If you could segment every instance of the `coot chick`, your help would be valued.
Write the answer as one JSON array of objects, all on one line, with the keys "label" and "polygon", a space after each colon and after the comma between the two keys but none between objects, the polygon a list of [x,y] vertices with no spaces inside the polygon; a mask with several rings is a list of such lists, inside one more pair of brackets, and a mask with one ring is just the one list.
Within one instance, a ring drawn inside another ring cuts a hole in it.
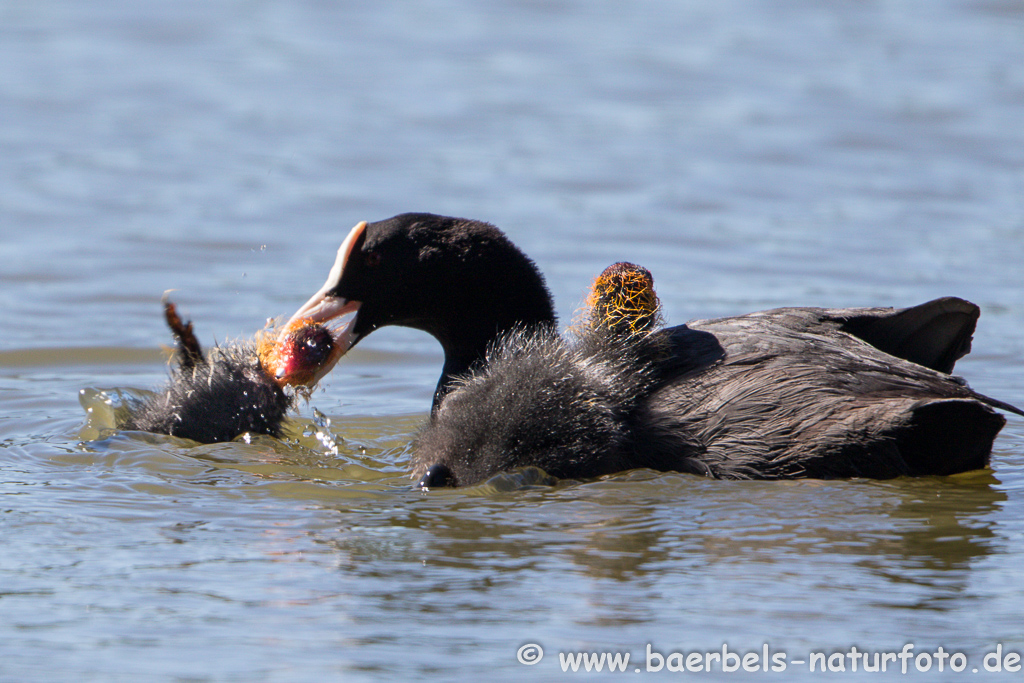
[{"label": "coot chick", "polygon": [[130,407],[130,415],[120,428],[165,434],[205,443],[229,441],[244,433],[264,434],[280,438],[287,413],[295,404],[295,392],[285,390],[285,386],[311,384],[322,375],[318,373],[335,351],[333,336],[323,325],[301,320],[292,321],[280,335],[265,335],[257,342],[241,342],[213,348],[205,355],[194,333],[192,323],[182,323],[173,303],[165,302],[165,317],[176,341],[176,365],[172,369],[169,384],[158,393]]},{"label": "coot chick", "polygon": [[657,365],[668,351],[663,339],[652,333],[660,319],[660,307],[649,271],[633,264],[617,262],[596,279],[581,320],[564,339],[548,326],[537,329],[518,329],[491,345],[484,363],[454,380],[450,391],[415,441],[412,475],[423,489],[475,484],[501,472],[529,466],[538,467],[555,477],[589,477],[635,468],[634,437],[636,413],[658,379]]},{"label": "coot chick", "polygon": [[[1015,408],[971,391],[962,380],[950,376],[956,360],[967,353],[980,309],[962,299],[944,298],[906,309],[876,308],[841,309],[787,308],[716,320],[697,321],[656,332],[661,355],[632,361],[629,349],[624,349],[626,365],[636,365],[641,384],[626,389],[636,399],[628,402],[630,447],[615,452],[629,457],[599,459],[616,464],[561,470],[565,476],[594,477],[614,468],[648,467],[732,478],[833,477],[949,474],[986,466],[994,438],[1005,421],[992,407],[1023,414]],[[344,241],[326,283],[294,316],[323,322],[350,312],[354,317],[338,342],[345,351],[381,325],[403,325],[430,332],[444,348],[445,364],[434,398],[432,413],[438,412],[458,375],[483,367],[508,352],[494,352],[496,342],[517,333],[538,335],[535,342],[516,344],[541,348],[529,358],[540,363],[545,354],[562,358],[573,368],[588,365],[571,354],[607,361],[608,354],[589,355],[585,341],[559,355],[550,296],[535,265],[494,226],[475,221],[424,214],[403,214],[378,223],[359,223]]]},{"label": "coot chick", "polygon": [[654,288],[653,276],[647,268],[628,262],[618,262],[606,268],[593,282],[581,318],[581,324],[584,330],[603,328],[615,334],[630,337],[653,331],[663,323],[661,316],[661,305]]}]

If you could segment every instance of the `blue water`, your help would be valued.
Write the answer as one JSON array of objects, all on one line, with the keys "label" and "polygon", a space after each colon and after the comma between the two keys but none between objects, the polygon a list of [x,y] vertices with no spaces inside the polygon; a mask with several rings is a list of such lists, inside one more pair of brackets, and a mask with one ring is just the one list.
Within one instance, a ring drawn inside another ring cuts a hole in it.
[{"label": "blue water", "polygon": [[[271,317],[291,313],[321,285],[351,225],[410,210],[486,219],[502,227],[539,265],[568,324],[594,274],[623,258],[651,268],[670,323],[786,305],[906,306],[944,295],[962,296],[983,307],[972,354],[956,367],[975,389],[1021,406],[1024,397],[1024,5],[1014,0],[946,2],[533,2],[333,3],[210,0],[172,3],[42,0],[0,3],[0,611],[0,681],[562,680],[559,652],[630,652],[637,677],[683,675],[646,672],[645,652],[785,652],[790,660],[850,651],[962,652],[981,679],[1014,677],[984,671],[983,656],[997,647],[1024,654],[1024,421],[1012,416],[994,449],[992,470],[944,479],[834,482],[722,482],[638,470],[593,482],[522,488],[501,480],[475,490],[422,494],[408,489],[409,443],[425,417],[442,358],[436,341],[410,329],[377,331],[341,363],[297,415],[287,438],[201,446],[162,437],[111,432],[104,396],[156,387],[167,377],[160,298],[167,289],[205,343],[250,337]],[[783,673],[705,673],[709,680],[876,678],[882,673],[814,673],[794,663]],[[515,655],[529,643],[543,646],[543,660],[527,667]],[[957,674],[917,671],[911,660],[909,679],[945,680]],[[330,418],[329,429],[316,428],[314,409]]]}]

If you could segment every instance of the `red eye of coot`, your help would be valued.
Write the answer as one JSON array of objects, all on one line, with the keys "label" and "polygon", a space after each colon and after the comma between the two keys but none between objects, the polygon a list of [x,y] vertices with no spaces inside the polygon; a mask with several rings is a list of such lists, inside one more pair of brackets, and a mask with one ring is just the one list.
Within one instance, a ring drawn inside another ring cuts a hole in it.
[{"label": "red eye of coot", "polygon": [[379,265],[381,261],[382,257],[379,253],[374,251],[366,252],[363,257],[365,265],[369,267],[375,267]]}]

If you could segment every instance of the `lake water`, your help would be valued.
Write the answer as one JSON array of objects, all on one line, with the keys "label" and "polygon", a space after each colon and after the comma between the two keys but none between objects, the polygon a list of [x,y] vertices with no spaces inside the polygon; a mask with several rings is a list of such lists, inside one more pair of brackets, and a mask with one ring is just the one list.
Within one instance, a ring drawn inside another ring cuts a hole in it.
[{"label": "lake water", "polygon": [[[564,680],[559,653],[630,653],[629,676],[671,678],[680,652],[784,653],[787,672],[731,673],[713,662],[706,680],[888,679],[840,656],[847,673],[809,673],[810,653],[897,652],[912,643],[911,680],[1019,679],[1022,674],[984,670],[987,652],[1024,653],[1024,420],[1012,416],[994,448],[992,470],[953,477],[887,481],[725,482],[638,470],[592,482],[523,487],[502,479],[475,489],[423,494],[408,487],[409,443],[426,415],[442,357],[434,339],[408,329],[379,330],[342,362],[298,414],[288,439],[199,446],[165,437],[111,432],[103,396],[156,387],[167,377],[160,298],[167,289],[206,343],[252,336],[269,317],[291,313],[321,285],[351,225],[411,210],[466,216],[499,224],[539,264],[568,323],[594,274],[623,258],[651,268],[670,323],[787,305],[906,306],[948,294],[971,299],[983,309],[972,354],[956,367],[982,393],[1024,406],[1024,4],[1016,0],[925,2],[442,1],[429,3],[229,1],[0,1],[0,674],[0,681]],[[938,647],[964,656],[964,673],[938,672]],[[322,442],[311,435],[315,408],[331,420]]]}]

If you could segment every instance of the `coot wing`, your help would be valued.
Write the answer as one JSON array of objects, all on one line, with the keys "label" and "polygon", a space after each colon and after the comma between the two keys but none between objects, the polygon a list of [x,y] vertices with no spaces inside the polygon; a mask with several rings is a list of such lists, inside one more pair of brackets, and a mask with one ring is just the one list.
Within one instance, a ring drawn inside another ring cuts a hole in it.
[{"label": "coot wing", "polygon": [[701,370],[680,376],[662,385],[643,404],[637,421],[645,427],[635,435],[640,466],[696,472],[701,464],[709,476],[724,478],[862,477],[887,478],[903,475],[950,474],[986,466],[992,443],[1006,420],[985,404],[989,402],[955,377],[892,356],[837,331],[829,334],[796,331],[780,323],[789,318],[751,316],[700,324],[717,338],[727,357]]},{"label": "coot wing", "polygon": [[886,353],[944,373],[951,373],[957,360],[970,352],[973,333],[981,310],[974,304],[956,297],[944,297],[917,306],[900,309],[834,309],[825,311],[825,318],[837,322],[841,330],[857,337]]},{"label": "coot wing", "polygon": [[689,327],[710,332],[716,335],[730,356],[746,353],[799,352],[811,338],[822,336],[841,344],[841,338],[850,335],[889,355],[947,374],[952,372],[955,362],[970,351],[972,337],[980,312],[976,305],[956,297],[945,297],[916,306],[902,309],[884,308],[864,308],[830,309],[807,307],[775,309],[722,319],[691,321]]}]

